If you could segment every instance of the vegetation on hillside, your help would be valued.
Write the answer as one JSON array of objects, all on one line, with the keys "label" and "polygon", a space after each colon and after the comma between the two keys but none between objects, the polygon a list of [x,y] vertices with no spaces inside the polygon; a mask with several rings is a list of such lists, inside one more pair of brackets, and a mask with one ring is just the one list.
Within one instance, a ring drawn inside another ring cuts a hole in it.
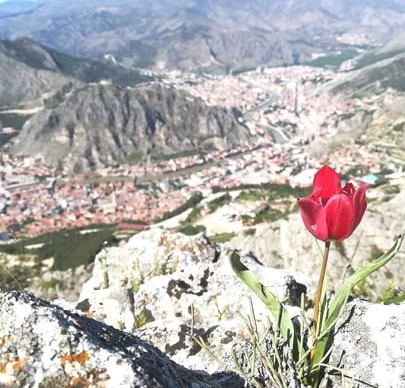
[{"label": "vegetation on hillside", "polygon": [[53,270],[65,270],[70,268],[74,268],[80,265],[90,263],[105,244],[110,244],[115,242],[114,233],[115,229],[115,225],[93,225],[83,228],[67,229],[42,235],[34,238],[25,238],[13,243],[4,244],[0,244],[0,253],[15,255],[22,257],[29,255],[35,256],[37,261],[41,261],[50,258],[54,258]]},{"label": "vegetation on hillside", "polygon": [[317,67],[334,68],[339,68],[342,63],[348,60],[353,58],[358,55],[358,51],[354,49],[350,48],[350,49],[343,50],[339,52],[326,55],[315,59],[307,63],[308,65]]}]

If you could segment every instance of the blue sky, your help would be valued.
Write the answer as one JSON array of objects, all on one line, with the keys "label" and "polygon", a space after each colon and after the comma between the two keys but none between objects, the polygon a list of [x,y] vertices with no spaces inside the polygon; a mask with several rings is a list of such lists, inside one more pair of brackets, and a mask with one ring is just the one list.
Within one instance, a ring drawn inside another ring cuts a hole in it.
[{"label": "blue sky", "polygon": [[25,2],[29,1],[34,2],[38,0],[0,0],[0,3],[9,2],[20,2],[25,1]]}]

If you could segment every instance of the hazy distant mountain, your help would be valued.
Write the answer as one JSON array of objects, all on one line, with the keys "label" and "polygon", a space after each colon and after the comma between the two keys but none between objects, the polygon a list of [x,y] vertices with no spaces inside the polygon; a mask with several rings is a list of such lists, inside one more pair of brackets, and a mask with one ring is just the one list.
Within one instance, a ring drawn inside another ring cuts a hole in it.
[{"label": "hazy distant mountain", "polygon": [[134,0],[97,0],[69,2],[65,0],[40,0],[34,3],[18,2],[0,4],[0,36],[10,38],[28,36],[50,46],[76,55],[99,58],[106,54],[112,54],[124,64],[158,68],[225,71],[230,68],[245,68],[263,64],[274,65],[306,62],[314,53],[331,52],[351,46],[382,44],[392,38],[398,31],[405,30],[405,3],[401,0],[248,0],[152,0],[148,1]]},{"label": "hazy distant mountain", "polygon": [[385,45],[377,49],[368,51],[364,54],[353,59],[351,65],[353,70],[343,77],[337,82],[331,85],[331,89],[334,93],[338,93],[342,92],[362,96],[370,96],[379,93],[383,93],[389,88],[405,93],[405,32],[398,35]]},{"label": "hazy distant mountain", "polygon": [[104,79],[110,80],[115,84],[124,86],[131,85],[150,79],[133,70],[129,70],[120,66],[98,61],[77,58],[42,46],[29,39],[24,38],[13,41],[0,41],[0,106],[14,105],[24,102],[46,97],[49,93],[57,90],[67,84],[82,82],[97,82]]},{"label": "hazy distant mountain", "polygon": [[69,91],[51,106],[31,117],[19,135],[12,151],[18,154],[42,156],[47,164],[76,172],[109,165],[125,160],[132,155],[162,153],[168,154],[179,151],[194,150],[200,147],[222,149],[248,142],[250,137],[248,130],[237,121],[239,115],[237,111],[208,106],[202,100],[192,97],[184,92],[150,83],[134,88],[122,88],[110,85],[97,85],[93,84]]},{"label": "hazy distant mountain", "polygon": [[369,96],[383,92],[390,88],[401,92],[405,92],[405,53],[379,61],[349,74],[349,75],[332,88],[333,92],[338,93],[343,92],[353,94],[359,96]]},{"label": "hazy distant mountain", "polygon": [[405,54],[405,31],[396,36],[383,46],[373,50],[370,50],[358,57],[353,60],[353,68],[360,68],[376,63],[385,59],[389,59],[397,55],[401,54]]}]

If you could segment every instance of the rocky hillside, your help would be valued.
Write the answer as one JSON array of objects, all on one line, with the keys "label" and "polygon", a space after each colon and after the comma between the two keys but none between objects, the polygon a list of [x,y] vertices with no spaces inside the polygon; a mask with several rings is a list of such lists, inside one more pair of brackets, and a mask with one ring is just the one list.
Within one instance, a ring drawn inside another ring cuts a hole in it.
[{"label": "rocky hillside", "polygon": [[[77,302],[70,304],[62,300],[52,304],[21,291],[0,292],[0,385],[21,387],[29,386],[60,387],[71,386],[114,387],[118,386],[221,388],[246,386],[244,381],[233,372],[222,372],[226,368],[237,371],[232,354],[233,350],[241,366],[265,386],[273,386],[267,369],[260,366],[252,352],[248,331],[238,312],[248,315],[250,292],[233,273],[228,260],[230,251],[226,246],[213,243],[201,234],[193,237],[172,233],[157,228],[139,234],[120,247],[105,248],[96,258],[91,278],[83,285],[81,295]],[[376,386],[383,388],[404,386],[405,360],[403,356],[405,321],[405,305],[384,305],[355,300],[348,305],[344,315],[337,323],[337,328],[325,380],[331,388],[339,388],[350,382],[361,388]],[[300,311],[296,306],[303,292],[312,297],[314,289],[305,287],[306,277],[297,272],[293,273],[262,266],[256,257],[247,252],[240,252],[241,260],[259,276],[260,280],[286,304],[291,315],[297,315]],[[268,312],[259,299],[253,298],[259,334],[265,336]],[[195,341],[199,336],[223,363],[215,362]],[[290,373],[285,378],[289,387],[303,387]],[[344,375],[333,373],[335,365],[348,372]]]},{"label": "rocky hillside", "polygon": [[394,54],[388,55],[382,59],[355,71],[350,72],[348,76],[344,77],[333,86],[332,92],[337,93],[345,93],[357,96],[362,97],[385,92],[389,88],[396,90],[400,92],[405,92],[405,53],[401,53],[397,55]]},{"label": "rocky hillside", "polygon": [[64,54],[41,45],[29,39],[24,38],[13,41],[0,41],[0,106],[15,105],[24,102],[31,102],[32,100],[45,98],[48,94],[57,90],[67,83],[96,82],[103,80],[109,80],[113,83],[121,86],[134,85],[143,81],[150,80],[150,78],[142,76],[135,70],[129,70],[111,63],[83,59]]},{"label": "rocky hillside", "polygon": [[23,102],[34,100],[44,96],[55,88],[59,88],[65,84],[72,81],[71,77],[46,69],[36,69],[24,61],[19,60],[18,56],[10,55],[9,49],[4,42],[0,42],[0,106],[14,105]]},{"label": "rocky hillside", "polygon": [[42,156],[45,162],[54,167],[61,167],[71,171],[81,171],[109,165],[125,160],[133,154],[163,153],[167,154],[200,148],[213,149],[222,149],[248,143],[250,136],[249,131],[237,121],[240,112],[206,105],[203,101],[178,90],[156,84],[150,84],[132,89],[99,84],[89,85],[62,93],[45,109],[33,116],[25,125],[12,149],[13,153]]}]

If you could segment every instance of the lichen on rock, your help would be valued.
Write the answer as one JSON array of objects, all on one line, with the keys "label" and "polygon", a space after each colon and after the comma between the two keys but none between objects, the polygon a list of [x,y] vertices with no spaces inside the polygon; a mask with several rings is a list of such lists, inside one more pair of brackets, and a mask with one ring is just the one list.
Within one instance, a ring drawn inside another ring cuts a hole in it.
[{"label": "lichen on rock", "polygon": [[14,291],[0,293],[0,387],[36,387],[51,388],[71,386],[104,387],[191,387],[199,388],[220,387],[243,387],[243,382],[236,375],[223,373],[211,376],[204,372],[191,371],[173,362],[155,347],[133,335],[115,329],[102,323],[68,311],[37,298],[27,293]]},{"label": "lichen on rock", "polygon": [[[158,228],[137,234],[126,245],[107,249],[96,258],[92,277],[84,286],[79,300],[89,305],[88,313],[92,316],[116,327],[132,332],[151,342],[177,362],[190,368],[205,369],[211,373],[219,370],[220,366],[207,355],[194,340],[200,336],[208,343],[214,354],[222,355],[230,352],[234,343],[245,340],[248,334],[238,313],[246,314],[249,307],[250,294],[248,289],[240,283],[230,266],[228,258],[229,250],[226,246],[213,243],[203,235],[187,236],[180,233],[171,233]],[[283,301],[298,305],[301,293],[306,291],[302,275],[299,282],[295,279],[299,274],[265,267],[253,256],[247,252],[241,252],[242,260],[258,273],[263,283],[269,286]],[[259,300],[253,299],[259,320],[266,321],[268,312]],[[103,271],[107,266],[109,273],[109,287],[103,287]],[[142,278],[142,282],[134,289],[127,289],[132,280],[126,280]],[[148,318],[141,327],[136,323],[139,316],[146,319],[146,311]],[[154,271],[153,268],[159,267],[158,263],[165,263],[165,271]],[[131,308],[131,297],[134,303]]]},{"label": "lichen on rock", "polygon": [[[334,338],[333,346],[329,364],[334,365],[346,371],[347,375],[335,372],[335,376],[329,376],[335,387],[339,386],[344,380],[351,381],[353,387],[364,388],[372,386],[377,386],[381,388],[400,388],[405,386],[405,304],[395,305],[386,305],[369,303],[361,300],[355,300],[347,306],[345,313],[337,324],[337,332]],[[353,376],[352,380],[347,376]]]}]

